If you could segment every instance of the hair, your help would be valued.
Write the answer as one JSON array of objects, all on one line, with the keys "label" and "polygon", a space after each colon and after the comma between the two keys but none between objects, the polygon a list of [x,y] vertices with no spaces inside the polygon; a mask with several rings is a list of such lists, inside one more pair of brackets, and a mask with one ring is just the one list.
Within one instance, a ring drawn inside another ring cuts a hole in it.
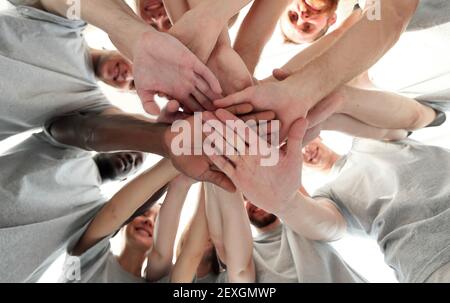
[{"label": "hair", "polygon": [[103,182],[108,181],[114,180],[115,176],[116,178],[115,172],[113,166],[110,161],[100,156],[103,154],[98,154],[94,156],[94,160],[98,168],[100,176]]}]

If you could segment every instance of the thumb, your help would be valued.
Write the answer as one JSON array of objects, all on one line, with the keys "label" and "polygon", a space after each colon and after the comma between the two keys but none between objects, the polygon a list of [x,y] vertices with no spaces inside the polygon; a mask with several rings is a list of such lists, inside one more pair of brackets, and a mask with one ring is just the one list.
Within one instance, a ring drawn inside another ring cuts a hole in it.
[{"label": "thumb", "polygon": [[148,91],[142,90],[138,90],[137,92],[139,97],[141,100],[144,110],[148,113],[154,115],[159,115],[161,111],[154,98],[155,96],[154,94]]},{"label": "thumb", "polygon": [[306,119],[301,118],[295,121],[292,125],[289,131],[288,137],[287,148],[287,157],[290,159],[302,157],[303,140],[308,127],[308,123]]},{"label": "thumb", "polygon": [[278,69],[274,69],[273,72],[273,76],[276,80],[281,81],[285,80],[286,79],[291,76],[291,72],[287,71],[288,70]]},{"label": "thumb", "polygon": [[219,108],[225,108],[244,103],[252,103],[251,97],[253,94],[255,87],[250,87],[246,89],[244,89],[244,90],[228,96],[222,99],[221,99],[214,101],[214,105]]}]

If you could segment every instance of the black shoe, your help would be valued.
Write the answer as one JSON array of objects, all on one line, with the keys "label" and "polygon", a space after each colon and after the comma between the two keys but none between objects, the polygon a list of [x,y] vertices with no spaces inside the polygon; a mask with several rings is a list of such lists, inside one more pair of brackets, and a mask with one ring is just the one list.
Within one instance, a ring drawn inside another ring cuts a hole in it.
[{"label": "black shoe", "polygon": [[425,127],[435,127],[443,125],[446,121],[446,115],[445,113],[441,111],[435,110],[437,113],[435,120],[430,124],[427,126]]}]

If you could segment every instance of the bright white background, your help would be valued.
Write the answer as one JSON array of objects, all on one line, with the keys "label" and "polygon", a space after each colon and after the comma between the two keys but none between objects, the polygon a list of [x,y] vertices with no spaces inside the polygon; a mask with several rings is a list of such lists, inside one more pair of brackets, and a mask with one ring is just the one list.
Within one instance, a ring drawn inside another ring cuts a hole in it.
[{"label": "bright white background", "polygon": [[[347,262],[370,282],[396,282],[393,272],[383,261],[383,257],[374,240],[346,236],[345,238],[333,244]],[[257,77],[262,78],[270,74],[274,68],[279,67],[297,53],[302,47],[290,45],[282,43],[282,38],[278,29],[263,54],[261,63],[257,70]],[[431,144],[450,148],[450,123],[446,123],[443,127],[419,131],[412,136],[416,139]],[[105,93],[113,103],[126,111],[142,113],[139,100],[136,95],[121,93],[102,84]],[[351,146],[351,138],[344,135],[332,132],[324,132],[322,136],[326,144],[333,148],[338,153],[345,154]],[[89,28],[86,37],[91,47],[113,49],[112,45],[105,34],[95,28]],[[181,231],[193,213],[198,194],[198,185],[193,187],[189,194],[183,211],[180,229]],[[305,169],[303,177],[307,191],[312,192],[327,181],[327,177]],[[56,281],[63,258],[62,256],[41,280],[45,282],[52,282]],[[0,142],[0,153],[26,138],[30,134],[24,134],[7,140]],[[404,57],[410,54],[407,43],[409,34],[405,35],[396,47],[395,52]],[[343,0],[339,11],[340,21],[353,5],[354,0]],[[122,184],[115,183],[104,186],[105,195],[110,196],[120,189]],[[147,159],[146,167],[151,166],[161,158],[151,155]],[[245,13],[241,13],[239,20],[231,32],[233,38],[236,34],[237,28]],[[114,239],[113,246],[115,253],[120,248],[120,240]],[[0,4],[0,9],[6,5],[2,0]],[[389,70],[385,69],[385,74],[389,76]],[[377,74],[383,75],[378,67]],[[396,79],[389,79],[391,84]]]}]

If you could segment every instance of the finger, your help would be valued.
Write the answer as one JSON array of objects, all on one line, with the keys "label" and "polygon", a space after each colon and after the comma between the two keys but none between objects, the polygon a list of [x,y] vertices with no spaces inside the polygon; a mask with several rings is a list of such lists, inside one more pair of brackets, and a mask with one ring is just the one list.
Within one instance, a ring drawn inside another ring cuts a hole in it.
[{"label": "finger", "polygon": [[219,108],[225,108],[229,107],[233,105],[245,103],[251,103],[251,95],[252,97],[254,91],[254,87],[250,87],[248,88],[235,94],[230,95],[225,98],[217,100],[212,103]]},{"label": "finger", "polygon": [[244,104],[240,104],[231,106],[225,109],[228,111],[233,114],[237,116],[239,116],[251,113],[253,110],[253,106],[250,104],[246,103]]},{"label": "finger", "polygon": [[265,112],[254,113],[238,117],[245,122],[250,121],[252,120],[257,122],[262,121],[270,121],[275,119],[276,118],[276,114],[274,112],[270,111],[263,111]]},{"label": "finger", "polygon": [[269,138],[270,139],[272,139],[270,135],[279,133],[281,126],[280,128],[280,123],[273,123],[273,121],[268,121],[270,122],[264,122],[259,124],[256,131],[257,131],[258,135],[264,139],[265,138],[269,139],[267,140],[270,144]]},{"label": "finger", "polygon": [[175,100],[171,100],[166,104],[166,108],[169,113],[175,113],[179,111],[181,107],[179,102]]},{"label": "finger", "polygon": [[218,137],[222,138],[222,139],[219,143],[217,140],[213,142],[209,137],[205,139],[205,143],[210,145],[214,144],[213,148],[214,148],[215,152],[213,155],[221,156],[226,158],[232,162],[235,166],[240,159],[238,152],[234,147],[225,140],[220,133],[221,132],[213,131],[212,134]]},{"label": "finger", "polygon": [[291,76],[291,72],[287,71],[288,70],[278,69],[274,69],[273,72],[273,77],[279,81],[283,81],[284,80]]},{"label": "finger", "polygon": [[159,115],[161,111],[161,110],[155,101],[154,97],[155,95],[151,92],[143,90],[138,90],[137,92],[139,97],[141,100],[144,110],[148,113],[152,115]]},{"label": "finger", "polygon": [[197,60],[197,61],[194,67],[194,71],[200,78],[204,79],[212,93],[216,94],[221,95],[223,91],[219,82],[215,75],[211,72],[211,70],[204,65],[200,60]]},{"label": "finger", "polygon": [[207,110],[212,111],[216,109],[214,105],[212,103],[201,91],[196,88],[195,87],[192,93],[193,96],[200,105],[202,106],[203,110]]},{"label": "finger", "polygon": [[[200,77],[196,75],[195,85],[198,90],[203,94],[210,100],[215,100],[219,99],[223,97],[221,94],[214,93],[210,88],[208,84],[205,80]],[[215,110],[215,108],[213,109],[209,109],[211,110]]]},{"label": "finger", "polygon": [[322,130],[322,124],[319,124],[312,128],[308,129],[303,140],[303,146],[305,146],[310,143],[314,140],[319,137]]},{"label": "finger", "polygon": [[210,170],[208,171],[202,175],[201,179],[203,179],[200,181],[206,181],[216,185],[220,187],[229,192],[234,192],[236,191],[236,187],[227,175],[222,172],[218,172]]},{"label": "finger", "polygon": [[234,165],[228,161],[225,157],[218,155],[213,155],[209,157],[209,158],[213,164],[217,167],[217,169],[224,173],[230,178],[235,176],[235,171],[236,169]]},{"label": "finger", "polygon": [[[222,146],[216,144],[215,148],[219,155],[225,156],[235,163],[235,162],[239,161],[239,155],[247,153],[246,149],[247,147],[245,143],[233,129],[229,128],[213,114],[209,112],[205,112],[202,117],[205,124],[214,129],[211,133],[212,136],[218,138],[222,138],[223,142]],[[207,131],[208,131],[208,128],[203,128]],[[211,144],[211,141],[206,143]],[[219,141],[214,143],[220,143]]]},{"label": "finger", "polygon": [[204,110],[203,108],[192,95],[189,95],[187,99],[185,100],[184,104],[187,109],[191,112],[203,112]]},{"label": "finger", "polygon": [[299,119],[293,123],[289,131],[288,137],[287,150],[287,156],[292,159],[297,157],[301,157],[302,154],[303,142],[304,137],[307,130],[308,124],[307,120],[303,119]]},{"label": "finger", "polygon": [[251,129],[250,127],[237,117],[225,110],[221,109],[220,109],[216,111],[216,116],[226,125],[230,122],[234,122],[235,126],[239,128],[240,129],[236,132],[240,139],[241,139],[247,144],[250,146],[255,146],[255,144],[258,144],[258,139],[257,141],[258,136],[256,132]]}]

